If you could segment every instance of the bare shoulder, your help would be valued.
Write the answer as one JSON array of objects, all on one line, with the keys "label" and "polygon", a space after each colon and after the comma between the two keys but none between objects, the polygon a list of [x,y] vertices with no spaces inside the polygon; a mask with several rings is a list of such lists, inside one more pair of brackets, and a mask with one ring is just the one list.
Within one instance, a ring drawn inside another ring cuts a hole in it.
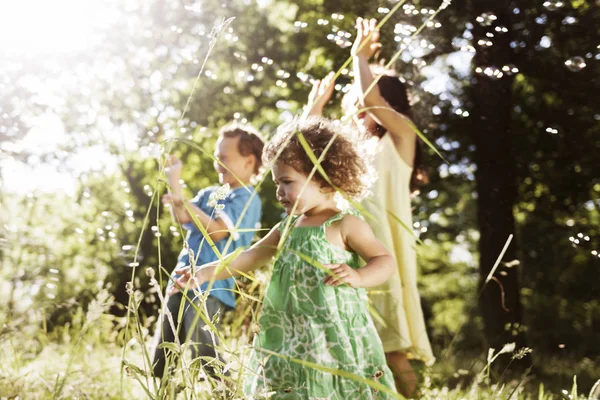
[{"label": "bare shoulder", "polygon": [[353,215],[345,215],[340,222],[340,229],[343,236],[345,237],[363,233],[366,228],[369,232],[371,230],[370,226],[361,218],[357,216]]}]

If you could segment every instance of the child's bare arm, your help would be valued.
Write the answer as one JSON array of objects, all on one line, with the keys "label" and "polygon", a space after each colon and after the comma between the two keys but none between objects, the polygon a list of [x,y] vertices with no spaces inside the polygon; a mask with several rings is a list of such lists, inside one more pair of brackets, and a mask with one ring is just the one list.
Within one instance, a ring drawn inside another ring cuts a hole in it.
[{"label": "child's bare arm", "polygon": [[[246,273],[267,264],[275,254],[280,237],[279,223],[263,238],[247,250],[241,253],[233,260],[228,265],[228,266],[214,276],[214,280],[220,280],[238,276],[242,273]],[[171,287],[169,294],[176,293],[179,289],[177,286],[184,288],[189,283],[189,288],[193,289],[212,279],[219,265],[220,261],[217,261],[200,266],[196,270],[195,279],[192,279],[190,267],[177,270],[174,272],[181,275],[175,282],[176,286]]]},{"label": "child's bare arm", "polygon": [[365,288],[377,286],[388,280],[394,272],[396,263],[394,259],[376,237],[368,224],[359,218],[354,216],[348,215],[343,218],[340,226],[342,237],[347,246],[364,259],[368,263],[362,268],[358,269],[354,269],[345,264],[335,264],[330,267],[334,276],[330,276],[325,279],[325,284],[337,286],[346,283],[353,287],[361,287]]},{"label": "child's bare arm", "polygon": [[182,163],[176,156],[172,155],[166,160],[164,171],[167,179],[169,192],[162,196],[162,200],[163,204],[167,205],[175,222],[187,223],[190,218],[187,212],[181,205],[183,197],[180,181],[180,177],[182,168]]},{"label": "child's bare arm", "polygon": [[415,147],[406,145],[414,144],[417,136],[411,120],[406,116],[394,110],[382,96],[377,84],[373,84],[374,78],[369,65],[369,60],[373,47],[379,48],[379,32],[376,26],[376,22],[373,18],[371,20],[359,18],[357,21],[357,37],[353,47],[353,67],[355,76],[355,80],[360,94],[359,99],[362,106],[369,108],[368,112],[389,132],[396,143],[402,143],[409,148]]},{"label": "child's bare arm", "polygon": [[170,192],[162,196],[162,202],[170,207],[171,213],[176,222],[183,224],[192,223],[194,220],[191,215],[195,216],[197,221],[203,226],[210,235],[213,241],[218,241],[224,238],[229,234],[227,226],[220,218],[212,218],[189,200],[185,199],[181,189],[180,178],[182,167],[182,162],[172,154],[165,164],[165,172],[168,182],[170,188]]},{"label": "child's bare arm", "polygon": [[171,192],[179,196],[183,195],[180,181],[181,172],[182,168],[182,163],[175,155],[171,155],[165,163],[164,171],[167,178],[168,182]]},{"label": "child's bare arm", "polygon": [[321,116],[324,108],[330,99],[333,93],[335,82],[333,78],[335,74],[331,72],[322,80],[318,80],[313,83],[313,87],[309,95],[307,104],[301,119],[305,119],[311,116]]}]

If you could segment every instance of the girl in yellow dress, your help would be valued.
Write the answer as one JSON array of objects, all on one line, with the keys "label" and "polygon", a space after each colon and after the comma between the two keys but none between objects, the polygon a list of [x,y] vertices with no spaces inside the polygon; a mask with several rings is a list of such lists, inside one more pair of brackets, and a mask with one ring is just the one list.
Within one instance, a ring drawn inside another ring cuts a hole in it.
[{"label": "girl in yellow dress", "polygon": [[[414,235],[410,232],[412,228],[411,195],[423,178],[419,137],[412,127],[410,107],[405,86],[396,76],[382,75],[371,89],[374,78],[368,60],[381,47],[376,21],[358,18],[357,23],[357,37],[352,49],[355,89],[358,93],[346,95],[342,105],[346,115],[354,114],[353,121],[373,134],[373,140],[377,141],[377,155],[374,159],[378,177],[372,188],[372,195],[362,203],[365,209],[374,216],[373,220],[367,219],[377,237],[397,260],[398,270],[387,282],[371,291],[369,298],[374,309],[384,323],[375,318],[375,323],[385,351],[388,363],[394,373],[398,390],[407,397],[414,396],[417,388],[417,378],[408,359],[418,359],[429,365],[435,361],[426,330],[417,285],[417,268]],[[321,113],[333,90],[332,73],[320,82],[316,82],[309,98],[308,113],[312,115]],[[369,108],[368,112],[356,113],[356,102],[362,108]]]}]

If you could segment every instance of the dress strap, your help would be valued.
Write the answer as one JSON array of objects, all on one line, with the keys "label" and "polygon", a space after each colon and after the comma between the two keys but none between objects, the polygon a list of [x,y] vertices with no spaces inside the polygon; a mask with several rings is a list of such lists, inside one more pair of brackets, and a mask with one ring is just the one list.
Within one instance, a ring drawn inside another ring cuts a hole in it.
[{"label": "dress strap", "polygon": [[358,217],[362,219],[360,212],[352,208],[346,208],[330,218],[323,223],[323,227],[327,227],[331,225],[332,223],[340,220],[346,215],[353,215]]},{"label": "dress strap", "polygon": [[283,231],[288,223],[288,219],[289,221],[289,229],[292,229],[295,225],[299,216],[292,216],[286,215],[281,221],[279,225],[279,231]]}]

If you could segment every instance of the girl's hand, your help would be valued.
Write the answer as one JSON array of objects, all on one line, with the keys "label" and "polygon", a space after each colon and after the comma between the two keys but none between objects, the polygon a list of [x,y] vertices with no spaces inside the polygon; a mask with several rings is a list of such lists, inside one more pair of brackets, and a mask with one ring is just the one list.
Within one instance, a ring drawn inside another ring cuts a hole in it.
[{"label": "girl's hand", "polygon": [[382,45],[379,40],[380,36],[379,28],[377,28],[377,21],[374,19],[365,19],[358,17],[356,23],[357,33],[356,38],[351,50],[352,56],[364,57],[368,60],[374,55],[376,51],[380,49]]},{"label": "girl's hand", "polygon": [[361,287],[362,283],[362,277],[357,270],[351,267],[346,264],[328,264],[324,266],[330,268],[331,274],[324,279],[324,284],[328,286],[332,286],[336,287],[343,284],[347,284],[352,287],[355,288]]},{"label": "girl's hand", "polygon": [[166,174],[179,176],[181,172],[182,168],[182,162],[174,155],[170,155],[170,156],[166,161],[164,170]]},{"label": "girl's hand", "polygon": [[183,205],[184,199],[180,196],[174,193],[168,193],[163,195],[161,199],[164,206],[170,206],[179,207]]},{"label": "girl's hand", "polygon": [[187,287],[189,290],[194,289],[200,287],[204,283],[201,275],[200,270],[196,270],[196,274],[192,275],[190,266],[184,268],[176,269],[174,272],[175,274],[180,275],[175,281],[173,285],[170,285],[167,291],[167,295],[172,295]]},{"label": "girl's hand", "polygon": [[308,98],[307,106],[309,110],[308,116],[320,116],[322,113],[325,106],[329,101],[333,93],[335,80],[334,80],[335,72],[330,72],[324,79],[315,81]]}]

